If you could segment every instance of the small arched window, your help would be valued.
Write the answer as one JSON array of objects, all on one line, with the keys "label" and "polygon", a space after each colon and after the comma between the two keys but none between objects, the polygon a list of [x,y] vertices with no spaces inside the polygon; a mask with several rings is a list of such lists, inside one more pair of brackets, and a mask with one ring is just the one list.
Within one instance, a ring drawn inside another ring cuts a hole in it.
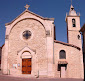
[{"label": "small arched window", "polygon": [[72,19],[72,26],[75,27],[76,27],[76,20],[74,19]]},{"label": "small arched window", "polygon": [[80,35],[76,36],[79,38],[77,39],[80,39]]},{"label": "small arched window", "polygon": [[59,54],[59,58],[62,59],[66,59],[66,52],[63,50],[61,50]]}]

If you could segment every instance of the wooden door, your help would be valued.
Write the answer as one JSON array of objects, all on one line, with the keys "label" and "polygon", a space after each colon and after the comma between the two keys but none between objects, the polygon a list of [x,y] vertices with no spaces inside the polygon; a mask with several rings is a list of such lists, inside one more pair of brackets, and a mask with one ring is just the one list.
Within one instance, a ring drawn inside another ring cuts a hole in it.
[{"label": "wooden door", "polygon": [[31,58],[27,58],[29,59],[22,59],[22,74],[31,74]]}]

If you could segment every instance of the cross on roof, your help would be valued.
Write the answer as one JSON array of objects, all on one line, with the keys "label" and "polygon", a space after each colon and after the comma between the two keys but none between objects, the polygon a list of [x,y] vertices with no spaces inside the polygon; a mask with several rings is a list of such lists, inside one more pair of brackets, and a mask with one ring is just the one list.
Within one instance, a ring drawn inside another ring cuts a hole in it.
[{"label": "cross on roof", "polygon": [[30,6],[31,5],[26,4],[25,8],[26,8],[27,11]]}]

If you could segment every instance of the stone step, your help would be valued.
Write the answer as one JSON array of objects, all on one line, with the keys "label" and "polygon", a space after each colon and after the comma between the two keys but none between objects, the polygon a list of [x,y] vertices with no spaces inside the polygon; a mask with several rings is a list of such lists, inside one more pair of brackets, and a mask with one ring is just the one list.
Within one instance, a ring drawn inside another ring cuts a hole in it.
[{"label": "stone step", "polygon": [[0,75],[0,81],[85,81],[83,79],[79,79],[67,78],[30,78],[28,77],[26,78],[22,76],[23,77],[15,77],[8,75]]},{"label": "stone step", "polygon": [[38,79],[30,78],[22,78],[24,77],[20,78],[18,77],[14,78],[16,77],[11,77],[7,75],[0,75],[0,81],[85,81],[82,79],[62,79],[58,78],[60,79],[54,78],[36,78]]}]

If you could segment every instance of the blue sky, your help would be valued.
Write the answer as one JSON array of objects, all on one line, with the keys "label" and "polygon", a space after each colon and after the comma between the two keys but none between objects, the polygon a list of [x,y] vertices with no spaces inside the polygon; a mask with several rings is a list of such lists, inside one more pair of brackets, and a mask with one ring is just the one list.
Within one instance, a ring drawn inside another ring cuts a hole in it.
[{"label": "blue sky", "polygon": [[[5,23],[11,22],[14,19],[19,15],[25,10],[24,6],[27,4],[31,5],[30,6],[29,10],[41,16],[51,18],[55,18],[56,34],[56,40],[63,41],[63,42],[67,42],[67,37],[66,24],[65,20],[66,14],[66,12],[69,12],[71,3],[71,0],[0,0],[0,45],[1,47],[4,43],[5,39]],[[82,26],[85,22],[85,0],[73,0],[72,4],[73,4],[74,7],[77,12],[80,12],[81,16],[80,18],[81,20],[81,28]]]}]

